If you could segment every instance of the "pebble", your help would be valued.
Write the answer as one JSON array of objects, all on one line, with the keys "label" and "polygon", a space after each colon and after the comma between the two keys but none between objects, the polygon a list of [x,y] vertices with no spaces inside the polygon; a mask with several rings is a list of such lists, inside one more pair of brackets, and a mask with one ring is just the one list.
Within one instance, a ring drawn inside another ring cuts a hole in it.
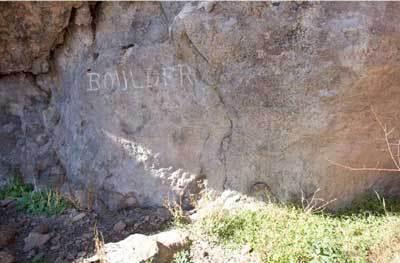
[{"label": "pebble", "polygon": [[71,253],[68,253],[66,257],[68,260],[72,260],[76,257]]},{"label": "pebble", "polygon": [[40,224],[36,226],[32,229],[31,233],[32,232],[41,234],[45,234],[49,233],[50,229],[48,225],[46,224]]},{"label": "pebble", "polygon": [[14,199],[5,199],[0,201],[0,205],[1,207],[5,207],[9,206],[12,202],[16,202],[15,201]]},{"label": "pebble", "polygon": [[3,263],[11,263],[15,262],[15,257],[9,253],[5,251],[0,251],[0,262]]},{"label": "pebble", "polygon": [[252,247],[249,245],[247,244],[243,246],[241,250],[241,255],[245,255],[251,253],[252,251]]},{"label": "pebble", "polygon": [[51,245],[50,250],[58,250],[60,247],[60,245],[54,245],[56,246],[52,246]]},{"label": "pebble", "polygon": [[126,227],[126,224],[122,221],[120,221],[114,225],[113,230],[118,233],[122,232]]},{"label": "pebble", "polygon": [[0,227],[0,248],[2,248],[14,242],[15,241],[16,231],[15,227],[8,225],[3,225],[1,226]]},{"label": "pebble", "polygon": [[43,246],[51,237],[51,235],[49,234],[41,234],[33,232],[31,232],[24,240],[25,243],[24,247],[24,251],[27,252],[33,249],[33,248],[37,248]]},{"label": "pebble", "polygon": [[92,239],[93,235],[93,233],[85,233],[81,236],[85,239]]},{"label": "pebble", "polygon": [[82,212],[83,213],[80,213],[72,218],[72,222],[76,222],[82,219],[86,216],[86,213]]}]

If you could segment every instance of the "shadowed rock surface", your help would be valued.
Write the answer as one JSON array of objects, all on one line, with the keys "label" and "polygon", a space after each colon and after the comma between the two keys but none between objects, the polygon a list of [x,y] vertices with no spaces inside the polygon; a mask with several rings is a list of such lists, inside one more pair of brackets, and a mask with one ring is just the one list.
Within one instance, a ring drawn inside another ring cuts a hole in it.
[{"label": "shadowed rock surface", "polygon": [[[373,172],[353,172],[331,164],[327,159],[358,167],[367,166],[392,168],[393,164],[385,149],[382,133],[370,110],[372,106],[389,128],[396,127],[399,118],[400,80],[400,5],[396,3],[252,3],[117,2],[113,3],[2,3],[0,14],[0,74],[0,139],[1,143],[0,176],[2,180],[18,169],[25,178],[39,186],[56,186],[84,206],[114,210],[135,206],[160,206],[168,198],[179,198],[189,208],[191,196],[205,187],[221,191],[227,188],[250,194],[255,185],[263,185],[275,197],[281,200],[298,199],[302,190],[307,196],[320,188],[320,195],[327,200],[337,198],[343,204],[359,193],[371,188],[382,190],[389,194],[398,194],[398,175]],[[394,131],[392,139],[400,137]]]}]

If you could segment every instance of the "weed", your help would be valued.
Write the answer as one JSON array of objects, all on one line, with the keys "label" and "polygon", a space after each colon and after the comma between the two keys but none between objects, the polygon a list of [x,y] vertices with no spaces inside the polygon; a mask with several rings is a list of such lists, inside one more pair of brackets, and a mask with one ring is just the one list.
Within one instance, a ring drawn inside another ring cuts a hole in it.
[{"label": "weed", "polygon": [[69,202],[65,199],[57,192],[50,190],[46,190],[34,191],[32,185],[24,184],[19,177],[13,177],[6,186],[0,189],[0,199],[4,199],[8,198],[17,200],[17,207],[20,209],[25,210],[29,213],[37,215],[41,215],[41,214],[49,216],[53,215],[60,214],[67,208],[70,206]]},{"label": "weed", "polygon": [[[396,239],[393,235],[399,234],[400,218],[396,209],[400,207],[400,202],[388,199],[383,202],[383,198],[368,196],[368,198],[357,201],[354,207],[343,210],[336,214],[331,214],[321,211],[317,213],[309,213],[300,207],[269,204],[255,211],[244,210],[234,211],[217,211],[197,223],[202,233],[208,235],[211,241],[217,242],[229,247],[238,248],[246,244],[250,244],[254,251],[258,253],[265,262],[367,262],[369,257],[382,249],[379,245],[387,239],[386,243]],[[388,261],[392,253],[388,253],[387,258],[383,262]]]},{"label": "weed", "polygon": [[178,204],[178,202],[174,200],[171,201],[168,197],[168,199],[164,201],[164,207],[168,210],[171,215],[173,219],[173,220],[172,224],[178,227],[182,227],[189,223],[189,221],[185,214],[181,204],[181,200]]},{"label": "weed", "polygon": [[45,190],[43,191],[33,191],[25,194],[18,198],[18,207],[25,210],[29,213],[37,215],[41,215],[41,214],[50,216],[59,214],[63,213],[65,209],[69,207],[69,203],[58,193],[54,191],[50,190]]},{"label": "weed", "polygon": [[13,176],[9,181],[7,185],[0,189],[0,200],[7,199],[14,199],[19,198],[28,193],[33,191],[33,189],[32,185],[24,184],[21,178],[16,176]]},{"label": "weed", "polygon": [[174,259],[173,263],[193,263],[193,262],[190,256],[190,252],[187,250],[183,250],[178,252],[174,255]]}]

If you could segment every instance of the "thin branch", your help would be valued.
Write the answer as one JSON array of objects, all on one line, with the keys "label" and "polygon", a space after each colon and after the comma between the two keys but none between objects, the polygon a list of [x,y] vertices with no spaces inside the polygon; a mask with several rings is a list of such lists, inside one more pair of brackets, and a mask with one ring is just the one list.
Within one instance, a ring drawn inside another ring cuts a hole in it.
[{"label": "thin branch", "polygon": [[304,197],[304,193],[301,189],[301,200],[303,211],[305,211],[307,213],[316,213],[321,212],[331,203],[336,201],[336,199],[333,199],[329,201],[325,201],[324,199],[320,198],[316,198],[317,193],[321,190],[318,188],[313,194],[311,198],[311,199],[308,200],[308,199]]},{"label": "thin branch", "polygon": [[400,165],[400,139],[397,145],[397,152],[398,162]]},{"label": "thin branch", "polygon": [[378,171],[395,172],[400,172],[400,169],[394,168],[395,169],[385,168],[377,168],[357,167],[353,167],[338,163],[328,159],[325,159],[329,162],[335,165],[349,170],[356,171]]},{"label": "thin branch", "polygon": [[395,129],[393,129],[389,132],[387,132],[386,124],[385,126],[384,126],[374,110],[372,106],[371,109],[371,110],[375,117],[377,121],[381,127],[384,132],[385,137],[385,141],[391,158],[397,169],[400,170],[400,168],[399,164],[396,160],[393,154],[388,137],[393,131]]},{"label": "thin branch", "polygon": [[[326,160],[331,163],[337,166],[353,171],[373,171],[394,172],[400,172],[400,139],[398,144],[390,143],[389,139],[389,135],[394,131],[393,127],[389,132],[386,125],[381,121],[372,106],[371,110],[374,115],[375,118],[382,130],[384,134],[384,139],[386,143],[387,152],[388,151],[392,161],[394,164],[396,168],[382,168],[374,167],[376,168],[366,167],[354,167],[343,164],[327,159]],[[397,159],[396,159],[394,154],[393,153],[392,147],[393,145],[397,146]],[[379,163],[377,163],[378,167]]]}]

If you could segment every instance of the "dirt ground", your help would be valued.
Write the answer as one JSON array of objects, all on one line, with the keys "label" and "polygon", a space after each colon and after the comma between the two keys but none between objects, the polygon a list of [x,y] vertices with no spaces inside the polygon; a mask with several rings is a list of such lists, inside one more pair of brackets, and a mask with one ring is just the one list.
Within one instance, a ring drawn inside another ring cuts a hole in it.
[{"label": "dirt ground", "polygon": [[[0,254],[0,258],[3,263],[7,262],[7,255],[14,258],[15,262],[50,262],[54,263],[69,262],[83,262],[83,259],[91,256],[94,252],[94,229],[97,228],[104,238],[104,242],[116,242],[134,233],[138,233],[147,234],[156,232],[164,228],[170,220],[170,216],[169,211],[163,208],[147,209],[141,209],[137,208],[114,213],[108,212],[100,215],[94,212],[83,211],[79,211],[75,209],[69,209],[60,215],[48,217],[31,215],[17,209],[14,201],[3,201],[0,205]],[[26,238],[30,235],[36,238]]]}]

